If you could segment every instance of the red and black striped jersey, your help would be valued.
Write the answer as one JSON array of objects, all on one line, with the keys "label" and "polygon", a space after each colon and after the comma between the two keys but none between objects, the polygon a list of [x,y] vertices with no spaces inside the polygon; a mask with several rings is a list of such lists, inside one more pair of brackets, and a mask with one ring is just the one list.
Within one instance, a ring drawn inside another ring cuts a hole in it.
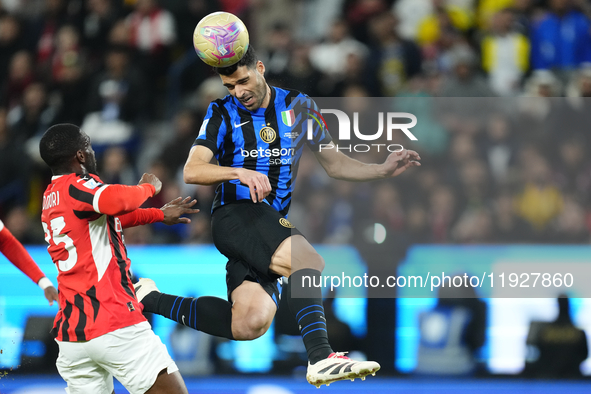
[{"label": "red and black striped jersey", "polygon": [[69,174],[53,177],[43,196],[42,221],[49,253],[58,270],[59,310],[54,321],[53,334],[59,341],[86,341],[115,330],[145,321],[141,305],[137,300],[130,277],[130,264],[122,235],[123,227],[149,223],[164,219],[160,209],[141,210],[137,208],[155,192],[154,186],[147,184],[137,186],[105,185],[94,175]]}]

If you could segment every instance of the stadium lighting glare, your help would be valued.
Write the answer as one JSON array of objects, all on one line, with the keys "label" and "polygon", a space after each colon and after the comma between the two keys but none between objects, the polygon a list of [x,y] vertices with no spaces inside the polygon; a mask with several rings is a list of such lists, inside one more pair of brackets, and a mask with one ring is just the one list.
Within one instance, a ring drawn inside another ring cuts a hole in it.
[{"label": "stadium lighting glare", "polygon": [[374,235],[373,239],[377,244],[381,244],[385,241],[386,237],[386,229],[383,225],[379,223],[375,223],[374,226]]}]

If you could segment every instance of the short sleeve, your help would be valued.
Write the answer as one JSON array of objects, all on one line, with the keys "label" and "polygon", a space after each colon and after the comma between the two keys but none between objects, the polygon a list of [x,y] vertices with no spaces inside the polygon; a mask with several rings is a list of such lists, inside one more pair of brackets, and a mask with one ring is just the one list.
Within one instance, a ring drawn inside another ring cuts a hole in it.
[{"label": "short sleeve", "polygon": [[[327,126],[315,101],[308,96],[304,96],[302,104],[305,108],[302,108],[306,115],[302,117],[303,121],[303,132],[306,133],[306,141],[311,150],[315,152],[319,151],[320,146],[328,144],[332,142],[332,138],[328,130]],[[311,136],[309,135],[307,126],[308,122],[310,118],[313,127]]]},{"label": "short sleeve", "polygon": [[71,199],[74,211],[76,211],[101,213],[98,207],[98,203],[101,193],[109,186],[102,183],[102,181],[98,178],[93,177],[89,175],[85,175],[74,178],[74,180],[68,187],[68,194]]},{"label": "short sleeve", "polygon": [[200,145],[208,148],[216,155],[222,144],[226,131],[226,125],[223,118],[222,111],[217,103],[213,102],[209,106],[207,112],[200,129],[199,134],[196,139],[194,145]]}]

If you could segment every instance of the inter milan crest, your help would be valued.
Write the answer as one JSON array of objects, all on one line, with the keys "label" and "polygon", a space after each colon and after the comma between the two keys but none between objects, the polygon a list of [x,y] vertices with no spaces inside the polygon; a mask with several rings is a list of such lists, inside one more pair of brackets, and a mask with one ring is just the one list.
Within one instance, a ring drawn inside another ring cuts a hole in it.
[{"label": "inter milan crest", "polygon": [[260,136],[262,140],[266,143],[272,143],[276,138],[277,134],[273,128],[269,127],[265,127],[260,130]]},{"label": "inter milan crest", "polygon": [[288,220],[284,218],[280,218],[279,221],[282,226],[288,228],[295,228],[295,226]]}]

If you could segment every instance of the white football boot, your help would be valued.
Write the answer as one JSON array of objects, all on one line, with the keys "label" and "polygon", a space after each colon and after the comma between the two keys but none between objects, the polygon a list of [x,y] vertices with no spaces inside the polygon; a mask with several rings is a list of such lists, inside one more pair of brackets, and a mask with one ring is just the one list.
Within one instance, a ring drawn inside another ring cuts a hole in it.
[{"label": "white football boot", "polygon": [[332,382],[349,379],[353,381],[357,378],[364,380],[367,375],[374,375],[380,369],[380,365],[376,362],[372,361],[355,361],[345,356],[345,352],[336,352],[331,354],[325,359],[313,364],[308,363],[307,373],[306,377],[309,383],[319,388],[325,383],[328,387]]}]

